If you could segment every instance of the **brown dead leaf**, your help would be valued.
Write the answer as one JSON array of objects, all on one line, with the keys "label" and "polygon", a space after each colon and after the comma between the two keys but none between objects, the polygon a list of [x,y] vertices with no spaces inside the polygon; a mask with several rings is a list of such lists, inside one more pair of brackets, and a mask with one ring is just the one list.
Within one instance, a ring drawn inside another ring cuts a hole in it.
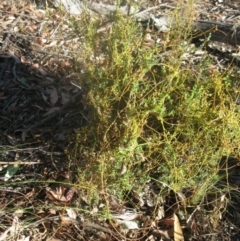
[{"label": "brown dead leaf", "polygon": [[67,86],[62,86],[62,89],[67,90],[65,91],[70,92],[73,88],[74,90],[74,86],[72,85],[65,85]]},{"label": "brown dead leaf", "polygon": [[166,218],[159,221],[159,223],[160,225],[166,227],[166,228],[173,227],[174,223],[174,222],[173,218]]},{"label": "brown dead leaf", "polygon": [[25,194],[24,199],[29,201],[30,199],[35,197],[36,196],[36,192],[34,188],[33,189]]},{"label": "brown dead leaf", "polygon": [[46,76],[48,74],[44,69],[40,67],[39,69],[38,67],[38,70],[40,73],[41,74],[44,76]]},{"label": "brown dead leaf", "polygon": [[36,16],[38,17],[36,18],[42,19],[44,16],[46,12],[44,10],[36,9],[38,10],[34,10],[35,17]]},{"label": "brown dead leaf", "polygon": [[29,24],[28,28],[31,33],[35,32],[38,27],[34,24],[30,25]]},{"label": "brown dead leaf", "polygon": [[197,224],[195,220],[193,219],[192,221],[191,219],[189,225],[193,231],[194,232],[198,231],[197,230]]},{"label": "brown dead leaf", "polygon": [[31,105],[33,106],[40,110],[44,110],[41,106],[37,105]]},{"label": "brown dead leaf", "polygon": [[47,39],[49,35],[47,32],[43,32],[42,34],[41,32],[41,37]]},{"label": "brown dead leaf", "polygon": [[46,189],[46,194],[49,199],[55,204],[57,205],[60,204],[69,204],[71,201],[73,197],[75,192],[73,188],[69,188],[63,185],[61,185],[53,189],[49,188]]},{"label": "brown dead leaf", "polygon": [[42,97],[45,102],[47,102],[47,95],[46,97],[42,91],[41,93]]},{"label": "brown dead leaf", "polygon": [[25,11],[26,10],[30,12],[34,11],[33,10],[32,5],[28,4],[25,5],[19,9],[18,8],[18,12]]},{"label": "brown dead leaf", "polygon": [[49,86],[53,84],[53,81],[46,78],[46,79],[41,81],[40,84],[43,86]]},{"label": "brown dead leaf", "polygon": [[[27,56],[20,56],[20,59],[21,63],[25,64],[29,64],[30,66],[31,62],[28,58],[25,57]],[[32,64],[32,66],[33,66],[33,65]]]},{"label": "brown dead leaf", "polygon": [[9,111],[15,111],[19,108],[16,106],[17,102],[18,101],[14,102],[9,106]]},{"label": "brown dead leaf", "polygon": [[184,238],[181,225],[180,224],[178,217],[175,213],[174,215],[174,241],[184,241]]},{"label": "brown dead leaf", "polygon": [[60,110],[60,107],[54,107],[50,109],[43,115],[44,117],[50,115],[59,110]]},{"label": "brown dead leaf", "polygon": [[58,94],[56,88],[53,87],[51,90],[50,99],[51,104],[55,105],[54,104],[58,101]]},{"label": "brown dead leaf", "polygon": [[66,199],[64,195],[65,188],[63,187],[58,187],[54,189],[49,188],[46,190],[46,194],[48,198],[52,201],[55,201],[66,202]]},{"label": "brown dead leaf", "polygon": [[35,41],[38,45],[43,46],[44,43],[42,38],[37,38]]},{"label": "brown dead leaf", "polygon": [[68,189],[66,193],[65,192],[65,196],[68,203],[69,202],[71,201],[73,197],[75,192],[73,188],[69,188],[71,189]]},{"label": "brown dead leaf", "polygon": [[67,103],[70,99],[69,93],[65,92],[61,92],[61,104],[63,105]]}]

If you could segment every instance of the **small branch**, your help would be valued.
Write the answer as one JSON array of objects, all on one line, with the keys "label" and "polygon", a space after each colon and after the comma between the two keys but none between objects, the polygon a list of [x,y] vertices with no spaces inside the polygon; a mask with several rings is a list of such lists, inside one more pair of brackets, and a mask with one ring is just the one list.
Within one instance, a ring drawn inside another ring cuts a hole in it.
[{"label": "small branch", "polygon": [[197,38],[201,37],[206,38],[209,34],[210,36],[210,40],[215,41],[224,42],[233,45],[239,45],[240,43],[240,27],[234,27],[234,25],[233,24],[217,22],[207,21],[197,21],[193,26],[193,30],[197,31],[196,36],[197,34]]},{"label": "small branch", "polygon": [[30,165],[37,164],[41,164],[41,162],[34,162],[20,161],[9,161],[3,162],[5,161],[0,161],[0,165],[16,165],[14,164],[21,165]]}]

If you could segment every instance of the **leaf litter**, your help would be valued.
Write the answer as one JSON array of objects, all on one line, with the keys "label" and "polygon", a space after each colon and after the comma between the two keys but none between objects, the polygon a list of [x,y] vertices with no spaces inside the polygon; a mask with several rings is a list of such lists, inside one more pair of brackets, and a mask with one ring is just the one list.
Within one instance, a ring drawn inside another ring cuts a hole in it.
[{"label": "leaf litter", "polygon": [[[0,4],[0,9],[2,16],[0,20],[2,33],[1,40],[0,71],[1,89],[0,95],[1,101],[1,137],[0,141],[1,153],[1,175],[0,202],[2,223],[0,229],[0,240],[122,240],[172,240],[177,241],[184,240],[183,234],[189,232],[187,240],[206,240],[207,235],[201,235],[208,230],[207,225],[211,226],[211,220],[207,221],[204,211],[200,208],[189,211],[191,219],[186,223],[186,217],[180,218],[180,211],[184,202],[186,193],[181,195],[172,193],[163,195],[159,202],[159,191],[154,189],[154,184],[147,184],[142,193],[138,194],[133,191],[128,194],[128,201],[124,205],[112,196],[112,208],[117,214],[112,213],[114,223],[109,223],[104,219],[96,218],[90,211],[101,209],[101,205],[95,209],[88,200],[88,194],[81,187],[79,191],[71,186],[76,170],[69,164],[64,148],[68,145],[66,136],[74,133],[76,128],[85,124],[87,120],[84,110],[84,106],[79,106],[80,99],[84,97],[81,89],[70,83],[75,79],[71,65],[72,58],[70,53],[79,48],[79,37],[72,38],[70,31],[63,36],[62,30],[67,31],[69,24],[65,16],[52,11],[52,18],[47,17],[46,10],[36,9],[34,5],[30,3],[12,5],[3,0]],[[185,60],[190,61],[193,66],[198,60],[199,52],[195,53],[190,52]],[[234,230],[232,235],[240,229],[232,224],[230,217],[228,222],[223,222],[224,228]],[[211,11],[215,12],[216,19],[220,17],[216,7]],[[237,173],[232,179],[235,184],[238,179]],[[84,208],[82,212],[74,210],[80,206]],[[136,203],[133,209],[125,208]],[[220,230],[216,230],[215,235],[220,234]],[[59,53],[59,46],[63,49]],[[7,210],[14,210],[10,214]],[[220,0],[215,2],[220,5]]]}]

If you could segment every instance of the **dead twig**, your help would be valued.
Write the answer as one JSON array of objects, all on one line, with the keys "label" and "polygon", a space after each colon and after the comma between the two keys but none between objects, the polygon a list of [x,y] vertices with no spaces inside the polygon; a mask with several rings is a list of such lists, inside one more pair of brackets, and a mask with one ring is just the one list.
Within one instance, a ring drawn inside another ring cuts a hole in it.
[{"label": "dead twig", "polygon": [[98,224],[87,221],[81,221],[67,217],[63,216],[56,216],[52,217],[49,217],[43,218],[34,222],[31,223],[25,226],[25,228],[35,227],[42,223],[50,221],[61,221],[67,223],[71,223],[79,225],[86,229],[90,230],[94,230],[93,229],[101,231],[117,237],[119,237],[119,234],[113,231]]},{"label": "dead twig", "polygon": [[34,162],[20,161],[9,161],[3,162],[5,161],[0,161],[0,165],[28,165],[37,164],[41,164],[41,162]]}]

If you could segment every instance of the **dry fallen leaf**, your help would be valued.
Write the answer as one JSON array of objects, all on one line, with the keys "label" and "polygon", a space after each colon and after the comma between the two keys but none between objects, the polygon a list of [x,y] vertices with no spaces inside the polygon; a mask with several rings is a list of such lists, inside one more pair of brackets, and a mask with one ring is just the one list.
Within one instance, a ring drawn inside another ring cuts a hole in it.
[{"label": "dry fallen leaf", "polygon": [[50,99],[51,104],[55,105],[54,104],[58,101],[58,94],[56,88],[53,87],[51,90]]},{"label": "dry fallen leaf", "polygon": [[60,110],[60,107],[54,107],[50,109],[43,115],[44,117],[54,113],[55,112]]},{"label": "dry fallen leaf", "polygon": [[76,219],[77,217],[77,215],[75,211],[71,208],[67,208],[66,211],[69,217],[73,219]]},{"label": "dry fallen leaf", "polygon": [[44,110],[41,106],[37,105],[31,105],[33,106],[40,110]]},{"label": "dry fallen leaf", "polygon": [[184,238],[181,225],[180,224],[179,220],[176,214],[174,214],[174,241],[184,241]]},{"label": "dry fallen leaf", "polygon": [[41,75],[46,76],[48,74],[43,68],[39,67],[38,70]]},{"label": "dry fallen leaf", "polygon": [[47,102],[47,97],[42,91],[41,93],[42,97],[45,102]]},{"label": "dry fallen leaf", "polygon": [[55,190],[53,190],[49,188],[46,191],[47,194],[52,194],[50,195],[52,196],[48,195],[49,199],[53,200],[55,199],[62,202],[66,202],[67,201],[65,196],[64,195],[64,194],[66,190],[67,189],[63,186],[58,186],[60,187],[55,188]]},{"label": "dry fallen leaf", "polygon": [[69,204],[71,201],[75,193],[74,188],[69,188],[63,185],[61,185],[53,189],[49,188],[46,189],[46,195],[50,201],[51,200],[54,204],[58,205],[59,204]]},{"label": "dry fallen leaf", "polygon": [[66,92],[62,92],[61,95],[61,104],[63,105],[67,103],[70,99],[70,97],[68,93]]},{"label": "dry fallen leaf", "polygon": [[45,11],[41,9],[42,10],[38,9],[37,10],[33,10],[34,14],[38,17],[36,18],[42,19],[46,13],[46,11]]},{"label": "dry fallen leaf", "polygon": [[131,221],[125,220],[115,219],[116,223],[120,224],[123,228],[128,230],[139,229],[138,224],[136,221]]}]

